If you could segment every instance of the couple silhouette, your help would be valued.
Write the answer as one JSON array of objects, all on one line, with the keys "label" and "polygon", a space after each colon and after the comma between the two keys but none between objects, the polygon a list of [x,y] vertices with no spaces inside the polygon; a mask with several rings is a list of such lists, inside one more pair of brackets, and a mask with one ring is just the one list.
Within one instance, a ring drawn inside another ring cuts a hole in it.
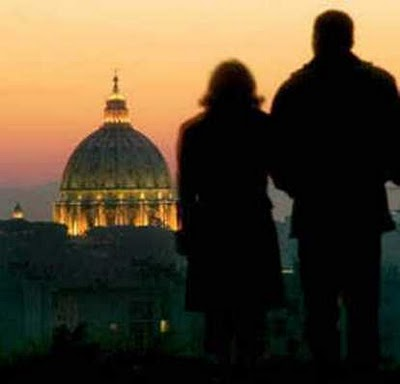
[{"label": "couple silhouette", "polygon": [[272,204],[267,193],[268,179],[272,179],[276,187],[286,192],[293,200],[291,234],[297,239],[300,274],[306,316],[304,330],[319,380],[328,380],[342,369],[339,321],[339,299],[344,305],[347,313],[346,366],[351,374],[372,376],[378,372],[380,360],[379,323],[381,240],[382,233],[395,228],[388,207],[385,185],[388,180],[400,185],[400,175],[396,165],[395,139],[400,122],[400,106],[396,82],[390,73],[356,56],[353,52],[354,25],[351,17],[342,11],[330,10],[318,15],[313,26],[313,58],[281,85],[275,96],[269,115],[260,109],[262,98],[256,94],[256,82],[248,68],[237,60],[224,61],[217,66],[211,76],[206,94],[201,101],[204,111],[182,125],[178,143],[178,173],[180,230],[177,235],[177,247],[188,259],[186,298],[186,310],[203,312],[205,316],[205,352],[216,357],[224,379],[249,375],[263,354],[266,310],[285,305],[278,238],[272,215]]}]

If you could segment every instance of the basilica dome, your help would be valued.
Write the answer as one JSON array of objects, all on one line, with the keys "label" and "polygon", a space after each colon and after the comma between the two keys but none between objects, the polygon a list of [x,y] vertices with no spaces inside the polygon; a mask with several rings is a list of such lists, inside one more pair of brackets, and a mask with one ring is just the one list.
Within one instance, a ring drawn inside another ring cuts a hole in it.
[{"label": "basilica dome", "polygon": [[159,226],[176,230],[177,225],[175,192],[172,187],[168,167],[160,151],[150,139],[136,129],[130,122],[126,100],[119,90],[118,77],[115,75],[113,90],[106,102],[103,124],[80,143],[69,158],[62,177],[59,196],[54,205],[53,214],[54,221],[67,225],[69,233],[73,235],[83,235],[93,227],[121,225],[148,226]]},{"label": "basilica dome", "polygon": [[61,191],[71,190],[128,189],[170,188],[170,176],[165,161],[157,147],[145,136],[135,129],[128,123],[106,123],[82,141],[70,157],[64,172],[61,185]]},{"label": "basilica dome", "polygon": [[82,141],[71,155],[64,171],[60,191],[74,190],[129,189],[171,188],[170,176],[166,163],[161,153],[151,140],[134,128],[128,120],[128,112],[124,97],[119,93],[117,76],[115,77],[113,93],[107,101],[104,124]]}]

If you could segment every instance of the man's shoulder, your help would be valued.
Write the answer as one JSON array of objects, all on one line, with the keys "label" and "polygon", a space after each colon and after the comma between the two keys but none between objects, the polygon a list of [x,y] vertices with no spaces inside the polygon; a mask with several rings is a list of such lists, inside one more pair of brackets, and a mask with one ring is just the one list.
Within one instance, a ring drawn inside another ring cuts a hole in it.
[{"label": "man's shoulder", "polygon": [[371,62],[363,60],[359,60],[359,63],[357,69],[362,73],[369,77],[371,79],[379,83],[391,85],[395,84],[395,79],[393,75],[387,70],[379,66],[378,66]]},{"label": "man's shoulder", "polygon": [[289,76],[281,85],[280,90],[283,91],[299,87],[302,85],[307,83],[314,75],[314,70],[312,61],[307,63],[300,68],[292,72]]},{"label": "man's shoulder", "polygon": [[[368,61],[362,60],[356,57],[353,64],[356,71],[371,80],[384,85],[393,86],[396,82],[394,76],[387,70]],[[287,80],[282,83],[281,90],[286,90],[299,88],[304,84],[308,84],[310,80],[318,78],[318,64],[317,66],[313,59],[302,67],[291,73]]]},{"label": "man's shoulder", "polygon": [[291,73],[288,80],[297,81],[298,81],[313,75],[315,71],[315,67],[314,60],[311,60],[303,65],[303,66],[297,69]]}]

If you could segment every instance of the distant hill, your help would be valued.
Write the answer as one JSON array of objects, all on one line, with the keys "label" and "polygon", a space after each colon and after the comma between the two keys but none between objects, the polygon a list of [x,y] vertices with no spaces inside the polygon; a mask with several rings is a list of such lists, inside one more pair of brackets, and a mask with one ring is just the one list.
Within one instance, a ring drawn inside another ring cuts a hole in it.
[{"label": "distant hill", "polygon": [[[4,219],[9,218],[16,203],[20,203],[25,213],[27,219],[33,221],[51,221],[52,215],[52,203],[57,197],[59,182],[52,182],[43,185],[28,187],[18,187],[0,188],[0,219]],[[279,221],[283,221],[290,213],[292,203],[290,198],[284,193],[276,189],[271,182],[269,193],[274,205],[273,215]],[[396,187],[392,185],[388,185],[388,195],[390,208],[393,210],[400,210],[400,188]]]}]

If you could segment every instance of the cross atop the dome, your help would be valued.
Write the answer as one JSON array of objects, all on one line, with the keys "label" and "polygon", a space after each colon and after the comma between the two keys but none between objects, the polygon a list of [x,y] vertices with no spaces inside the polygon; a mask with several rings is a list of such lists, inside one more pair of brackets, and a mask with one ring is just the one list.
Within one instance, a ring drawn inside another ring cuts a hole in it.
[{"label": "cross atop the dome", "polygon": [[118,71],[116,68],[114,71],[113,83],[114,81],[113,92],[114,94],[118,94],[119,92],[119,88],[118,81],[119,83]]}]

